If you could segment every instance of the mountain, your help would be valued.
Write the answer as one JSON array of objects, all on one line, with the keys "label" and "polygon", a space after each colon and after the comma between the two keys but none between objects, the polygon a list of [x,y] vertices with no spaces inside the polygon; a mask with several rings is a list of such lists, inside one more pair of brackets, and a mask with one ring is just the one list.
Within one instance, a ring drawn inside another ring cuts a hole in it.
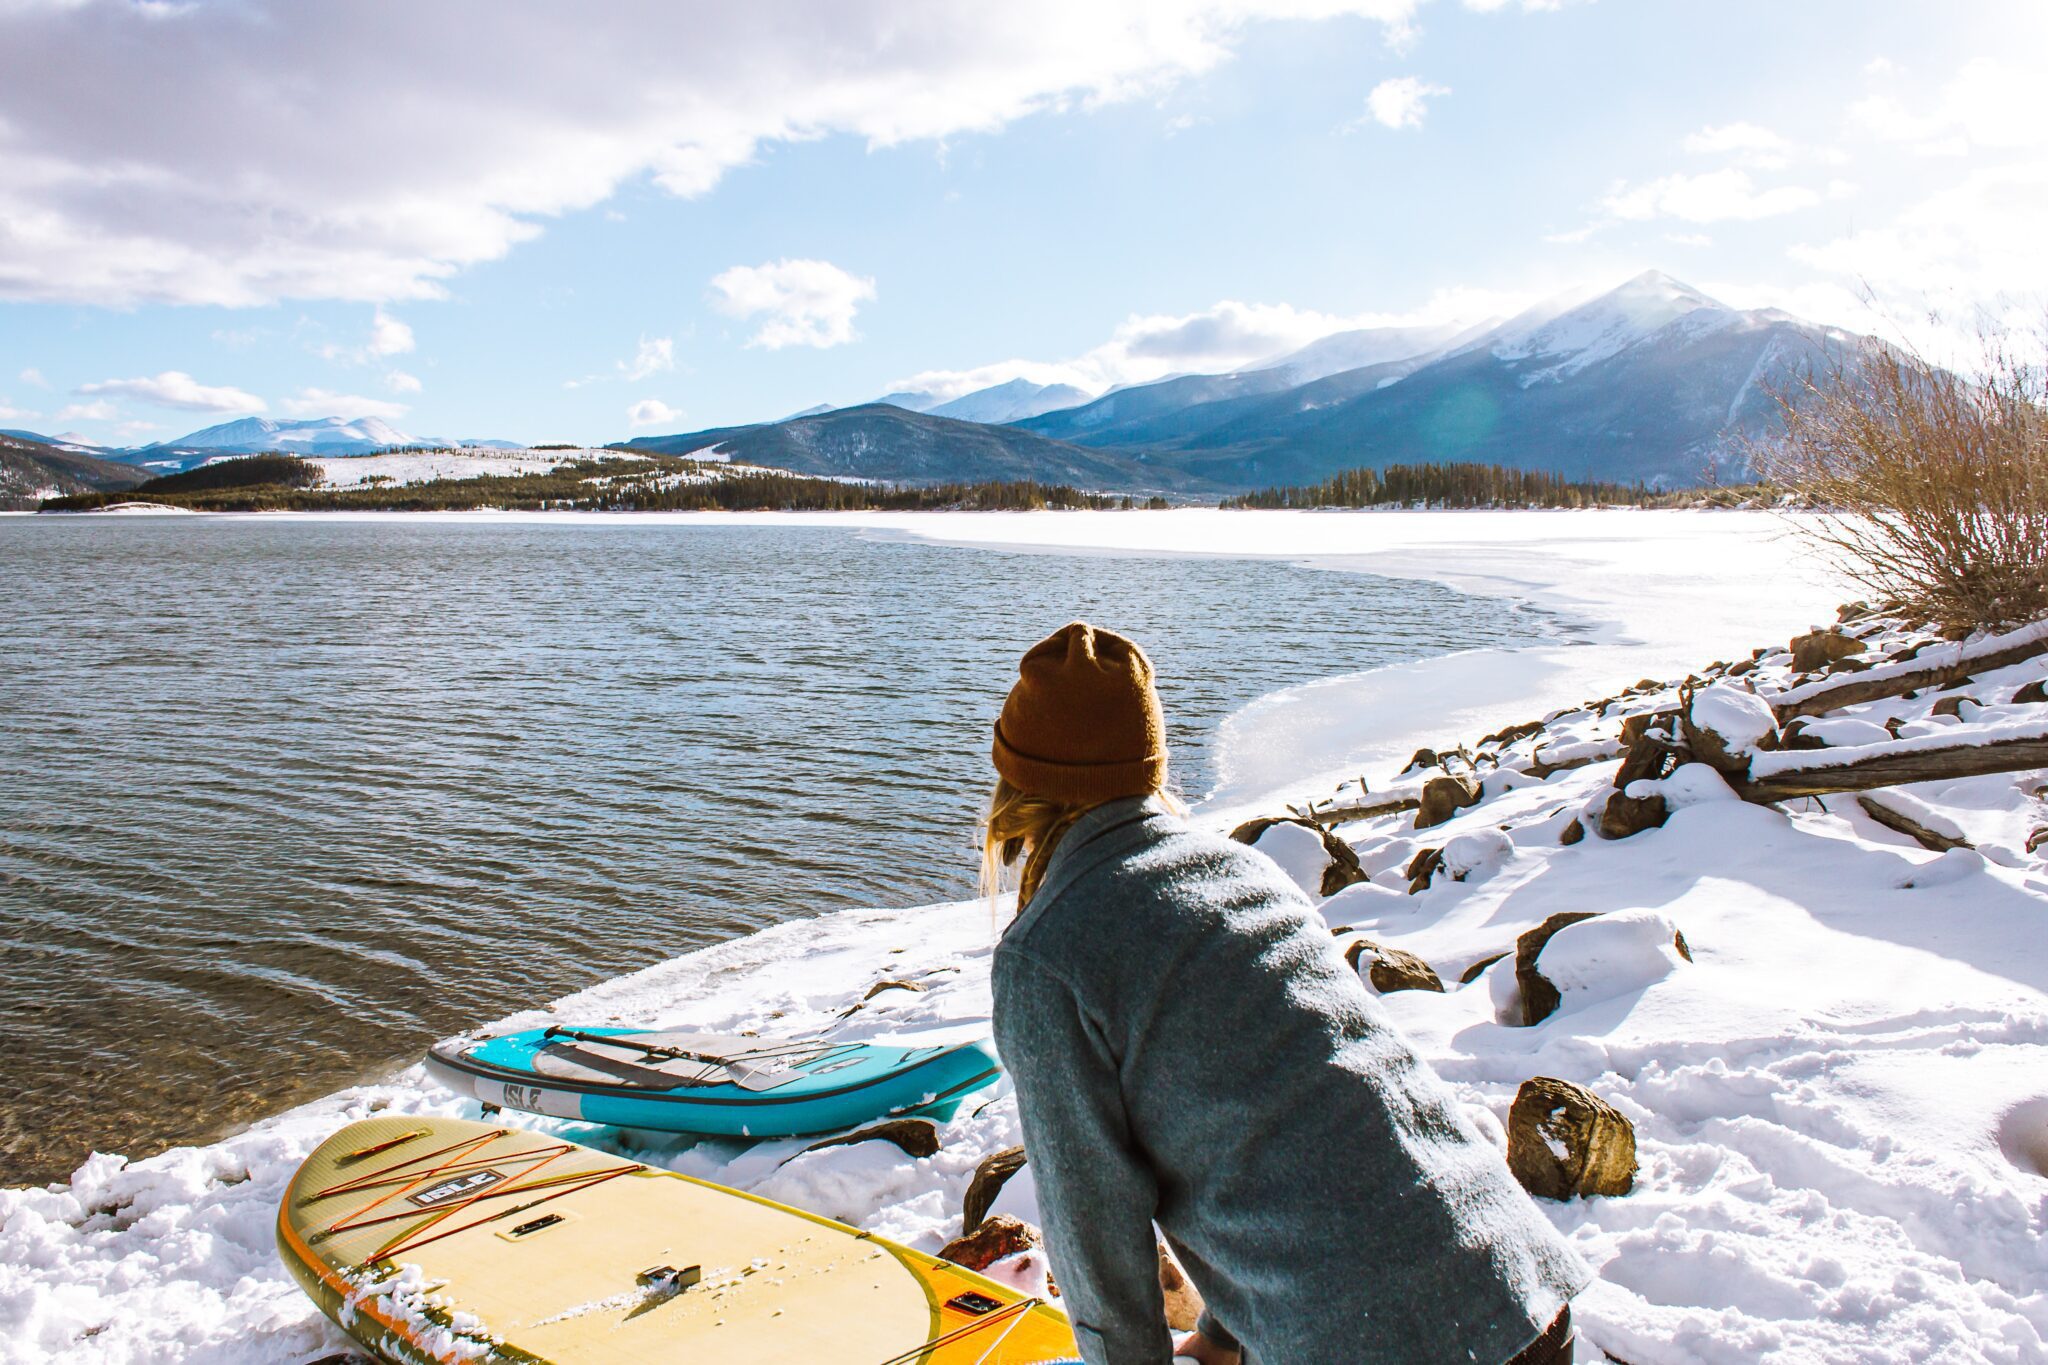
[{"label": "mountain", "polygon": [[1337,333],[1252,368],[1227,374],[1186,375],[1115,389],[1092,402],[1017,423],[1039,434],[1095,446],[1175,446],[1256,406],[1255,401],[1337,374],[1384,366],[1416,367],[1464,335],[1456,325],[1362,329]]},{"label": "mountain", "polygon": [[931,393],[922,391],[898,391],[884,395],[873,402],[893,406],[914,412],[927,412],[946,401]]},{"label": "mountain", "polygon": [[1257,370],[1279,370],[1296,386],[1342,372],[1437,353],[1485,330],[1454,324],[1426,326],[1373,328],[1340,332],[1325,336],[1295,351],[1258,364]]},{"label": "mountain", "polygon": [[1024,480],[1070,484],[1089,490],[1169,491],[1198,489],[1201,481],[1171,468],[1153,466],[1146,455],[1092,449],[1039,436],[1019,429],[916,413],[891,404],[873,403],[775,423],[629,440],[621,448],[725,459],[815,475],[848,476],[907,483],[931,483]]},{"label": "mountain", "polygon": [[81,454],[104,456],[109,449],[91,442],[76,432],[61,433],[53,436],[20,429],[0,429],[0,437],[48,446],[58,450]]},{"label": "mountain", "polygon": [[1084,390],[1065,384],[1042,385],[1021,378],[979,390],[924,410],[936,416],[983,423],[1005,424],[1086,403],[1094,396]]},{"label": "mountain", "polygon": [[[1073,434],[1078,443],[1140,449],[1209,483],[1245,487],[1316,482],[1346,467],[1467,460],[1656,486],[1686,486],[1723,474],[1746,474],[1743,439],[1771,430],[1778,418],[1770,393],[1847,354],[1858,339],[1775,310],[1736,310],[1669,276],[1653,270],[1602,293],[1559,295],[1439,353],[1343,371],[1303,385],[1231,396]],[[1089,410],[1082,409],[1021,424],[1047,435]],[[1271,381],[1267,370],[1231,378],[1241,391]]]},{"label": "mountain", "polygon": [[343,419],[336,417],[290,421],[253,417],[218,424],[173,440],[143,448],[144,452],[169,451],[200,451],[249,454],[277,451],[300,454],[338,455],[371,453],[389,447],[413,444],[415,440],[377,417]]},{"label": "mountain", "polygon": [[124,490],[141,484],[149,476],[137,469],[47,441],[31,433],[0,432],[0,510],[32,510],[43,497],[102,490]]}]

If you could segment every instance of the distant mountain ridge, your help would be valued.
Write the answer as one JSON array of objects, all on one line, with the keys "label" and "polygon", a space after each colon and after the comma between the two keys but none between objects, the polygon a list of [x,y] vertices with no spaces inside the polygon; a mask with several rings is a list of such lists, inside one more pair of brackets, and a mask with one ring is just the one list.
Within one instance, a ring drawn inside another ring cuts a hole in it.
[{"label": "distant mountain ridge", "polygon": [[1290,387],[1271,369],[1226,376],[1188,377],[1110,394],[1088,406],[1023,422],[1026,429],[1087,445],[1148,452],[1154,462],[1176,465],[1206,484],[1243,488],[1315,482],[1347,468],[1468,460],[1594,479],[1677,487],[1746,472],[1746,440],[1771,430],[1779,418],[1772,392],[1788,390],[1806,371],[1843,358],[1860,338],[1773,310],[1735,310],[1667,275],[1652,270],[1608,291],[1556,297],[1439,352],[1370,365]]},{"label": "distant mountain ridge", "polygon": [[37,439],[31,434],[0,430],[0,510],[33,510],[43,498],[85,492],[126,490],[144,482],[148,476],[138,469]]},{"label": "distant mountain ridge", "polygon": [[1012,426],[991,425],[914,412],[891,404],[873,403],[785,421],[631,440],[617,448],[681,455],[694,454],[812,474],[916,483],[1030,480],[1091,490],[1206,491],[1199,481],[1170,466],[1153,467],[1145,456],[1090,448],[1047,438]]}]

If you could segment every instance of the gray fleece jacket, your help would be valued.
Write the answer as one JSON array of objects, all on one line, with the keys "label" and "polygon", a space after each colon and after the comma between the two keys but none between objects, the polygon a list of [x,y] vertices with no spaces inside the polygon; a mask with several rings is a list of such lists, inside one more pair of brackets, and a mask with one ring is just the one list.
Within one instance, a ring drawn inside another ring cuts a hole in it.
[{"label": "gray fleece jacket", "polygon": [[1033,901],[1006,931],[993,958],[994,1033],[1013,1080],[1055,1276],[1089,1365],[1163,1365],[1171,1355],[1153,1244],[1155,1221],[1209,1303],[1204,1329],[1264,1365],[1364,1365],[1369,1362],[1504,1362],[1533,1341],[1590,1276],[1437,1078],[1398,1035],[1305,896],[1262,854],[1183,823],[1155,800],[1127,799],[1090,810],[1060,840]]}]

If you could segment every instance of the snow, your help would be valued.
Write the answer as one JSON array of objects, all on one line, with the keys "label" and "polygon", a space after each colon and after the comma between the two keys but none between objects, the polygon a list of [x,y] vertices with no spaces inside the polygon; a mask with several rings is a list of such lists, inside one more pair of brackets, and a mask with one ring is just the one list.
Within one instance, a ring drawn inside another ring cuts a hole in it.
[{"label": "snow", "polygon": [[1688,711],[1695,726],[1712,732],[1723,740],[1731,754],[1748,752],[1777,730],[1775,716],[1768,703],[1749,690],[1733,683],[1720,682],[1701,689],[1694,694]]},{"label": "snow", "polygon": [[1725,325],[1737,318],[1729,309],[1667,275],[1650,270],[1615,289],[1582,302],[1569,295],[1547,301],[1507,323],[1490,336],[1492,356],[1505,362],[1548,361],[1552,363],[1521,371],[1517,377],[1524,388],[1537,382],[1559,380],[1620,353],[1672,324],[1702,326],[1696,314],[1708,312],[1707,326]]},{"label": "snow", "polygon": [[[1519,1083],[1540,1074],[1586,1084],[1634,1122],[1641,1168],[1629,1196],[1541,1206],[1599,1273],[1576,1305],[1581,1359],[1672,1365],[1730,1362],[2048,1362],[2048,863],[2024,844],[2048,818],[2043,771],[1922,783],[1887,795],[1978,845],[1939,856],[1874,821],[1848,796],[1765,807],[1741,801],[1701,763],[1631,790],[1663,793],[1670,822],[1624,840],[1559,838],[1612,788],[1616,734],[1626,716],[1677,706],[1675,682],[1618,695],[1639,677],[1675,679],[1797,634],[1846,593],[1801,569],[1776,520],[1739,514],[1241,514],[1176,512],[858,518],[875,533],[1040,550],[1255,554],[1444,581],[1530,603],[1554,622],[1555,640],[1529,650],[1479,652],[1312,681],[1248,707],[1225,726],[1226,782],[1195,814],[1216,827],[1331,793],[1364,772],[1375,796],[1419,744],[1448,749],[1511,722],[1551,715],[1548,729],[1493,747],[1483,802],[1426,831],[1402,813],[1339,826],[1374,879],[1322,902],[1324,917],[1429,961],[1448,990],[1385,994],[1379,1001],[1496,1142]],[[280,1269],[271,1241],[276,1198],[297,1161],[338,1125],[373,1112],[476,1113],[414,1068],[276,1116],[222,1142],[135,1161],[97,1154],[59,1187],[0,1191],[0,1360],[249,1362],[311,1359],[347,1345]],[[989,951],[1000,907],[968,904],[845,911],[769,928],[498,1022],[501,1029],[557,1020],[941,1040],[987,1029]],[[941,1125],[939,1154],[919,1161],[881,1142],[804,1152],[804,1141],[683,1145],[669,1137],[507,1115],[680,1171],[761,1192],[932,1250],[957,1231],[961,1197],[980,1158],[1022,1140],[1007,1083]],[[2012,692],[2044,671],[2036,659],[1971,679],[1981,715],[1930,719],[1933,694],[1860,704],[1822,725],[1925,726],[1943,742],[2028,728]],[[1537,963],[1563,996],[1556,1014],[1520,1028],[1512,951],[1517,936],[1561,909],[1598,913],[1555,934]],[[1030,1167],[1003,1187],[994,1208],[1037,1222]],[[1444,849],[1446,870],[1413,896],[1401,871],[1424,846]],[[1780,649],[1747,676],[1766,696],[1792,679]],[[1309,843],[1278,832],[1274,848],[1309,876]],[[1537,778],[1534,755],[1598,758]],[[912,979],[927,988],[860,999],[880,979]],[[1044,1267],[1026,1260],[1002,1272],[1031,1283]],[[1505,952],[1511,955],[1460,986],[1466,967]],[[1904,634],[1868,635],[1874,652],[1896,651]]]},{"label": "snow", "polygon": [[440,480],[458,480],[540,473],[576,460],[634,458],[617,452],[577,451],[530,452],[514,456],[451,451],[324,457],[310,460],[320,469],[322,486],[339,488],[356,487],[374,479],[401,486]]}]

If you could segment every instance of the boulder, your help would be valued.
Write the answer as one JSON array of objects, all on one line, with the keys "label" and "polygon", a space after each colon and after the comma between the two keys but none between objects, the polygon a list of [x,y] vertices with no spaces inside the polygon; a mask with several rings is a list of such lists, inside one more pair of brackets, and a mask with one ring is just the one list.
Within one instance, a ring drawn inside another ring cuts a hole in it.
[{"label": "boulder", "polygon": [[1846,658],[1863,652],[1865,648],[1863,642],[1835,627],[1813,631],[1797,637],[1790,642],[1793,669],[1800,672],[1812,672],[1827,668]]},{"label": "boulder", "polygon": [[1459,978],[1461,985],[1470,984],[1478,979],[1491,966],[1509,956],[1505,951],[1478,959],[1466,968]]},{"label": "boulder", "polygon": [[1621,790],[1609,795],[1601,814],[1599,824],[1601,834],[1609,840],[1625,838],[1649,828],[1661,827],[1669,818],[1669,810],[1664,797],[1654,792],[1644,797],[1634,797]]},{"label": "boulder", "polygon": [[1165,1301],[1167,1325],[1175,1332],[1193,1331],[1205,1307],[1204,1298],[1188,1277],[1168,1246],[1162,1239],[1158,1242],[1159,1276]]},{"label": "boulder", "polygon": [[1937,716],[1953,716],[1961,718],[1961,706],[1966,702],[1974,706],[1979,705],[1977,699],[1966,694],[1950,694],[1939,698],[1932,706],[1930,714]]},{"label": "boulder", "polygon": [[1319,839],[1328,861],[1321,870],[1318,894],[1325,897],[1333,896],[1345,888],[1368,879],[1356,852],[1349,843],[1327,828],[1309,820],[1297,817],[1263,817],[1240,824],[1229,836],[1237,842],[1256,847],[1262,837],[1276,826],[1298,827],[1314,833]]},{"label": "boulder", "polygon": [[1428,889],[1435,872],[1443,865],[1443,853],[1441,847],[1424,847],[1410,860],[1403,872],[1409,882],[1408,894],[1414,895]]},{"label": "boulder", "polygon": [[1580,819],[1574,818],[1562,830],[1559,837],[1559,843],[1564,846],[1576,845],[1585,838],[1585,827]]},{"label": "boulder", "polygon": [[1445,991],[1441,980],[1427,962],[1411,953],[1360,937],[1345,946],[1345,960],[1355,970],[1359,969],[1362,959],[1368,959],[1365,974],[1375,990],[1382,994],[1408,990]]},{"label": "boulder", "polygon": [[937,1125],[929,1119],[905,1118],[886,1121],[843,1135],[815,1142],[803,1150],[812,1151],[843,1145],[852,1145],[872,1140],[889,1141],[914,1158],[925,1158],[936,1154],[940,1149]]},{"label": "boulder", "polygon": [[971,1270],[982,1271],[993,1262],[1043,1246],[1043,1239],[1037,1227],[1006,1214],[997,1214],[984,1218],[973,1230],[948,1243],[937,1253],[940,1258]]},{"label": "boulder", "polygon": [[2038,704],[2048,702],[2048,679],[2037,679],[2025,684],[2015,691],[2012,698],[2013,703],[2030,704]]},{"label": "boulder", "polygon": [[1760,696],[1736,684],[1721,683],[1692,692],[1680,717],[1681,731],[1695,758],[1724,773],[1747,772],[1751,754],[1778,748],[1780,740],[1773,710]]},{"label": "boulder", "polygon": [[1433,748],[1424,747],[1415,751],[1408,763],[1398,776],[1407,776],[1414,773],[1442,766],[1442,758]]},{"label": "boulder", "polygon": [[1515,973],[1520,996],[1523,1026],[1532,1026],[1552,1014],[1561,1002],[1561,992],[1537,970],[1539,955],[1552,936],[1567,925],[1595,917],[1593,912],[1559,912],[1550,916],[1537,926],[1518,937],[1515,953]]},{"label": "boulder", "polygon": [[977,1165],[963,1199],[962,1218],[962,1235],[971,1234],[980,1226],[1003,1185],[1026,1164],[1026,1153],[1021,1145],[997,1151],[986,1157]]},{"label": "boulder", "polygon": [[1459,810],[1476,804],[1481,798],[1481,784],[1468,775],[1445,775],[1429,779],[1423,786],[1414,825],[1417,830],[1440,825],[1451,818]]},{"label": "boulder", "polygon": [[1534,1077],[1522,1084],[1510,1109],[1507,1162],[1515,1178],[1534,1196],[1561,1201],[1576,1197],[1614,1197],[1630,1193],[1636,1171],[1635,1134],[1628,1118],[1587,1089],[1556,1078]]}]

